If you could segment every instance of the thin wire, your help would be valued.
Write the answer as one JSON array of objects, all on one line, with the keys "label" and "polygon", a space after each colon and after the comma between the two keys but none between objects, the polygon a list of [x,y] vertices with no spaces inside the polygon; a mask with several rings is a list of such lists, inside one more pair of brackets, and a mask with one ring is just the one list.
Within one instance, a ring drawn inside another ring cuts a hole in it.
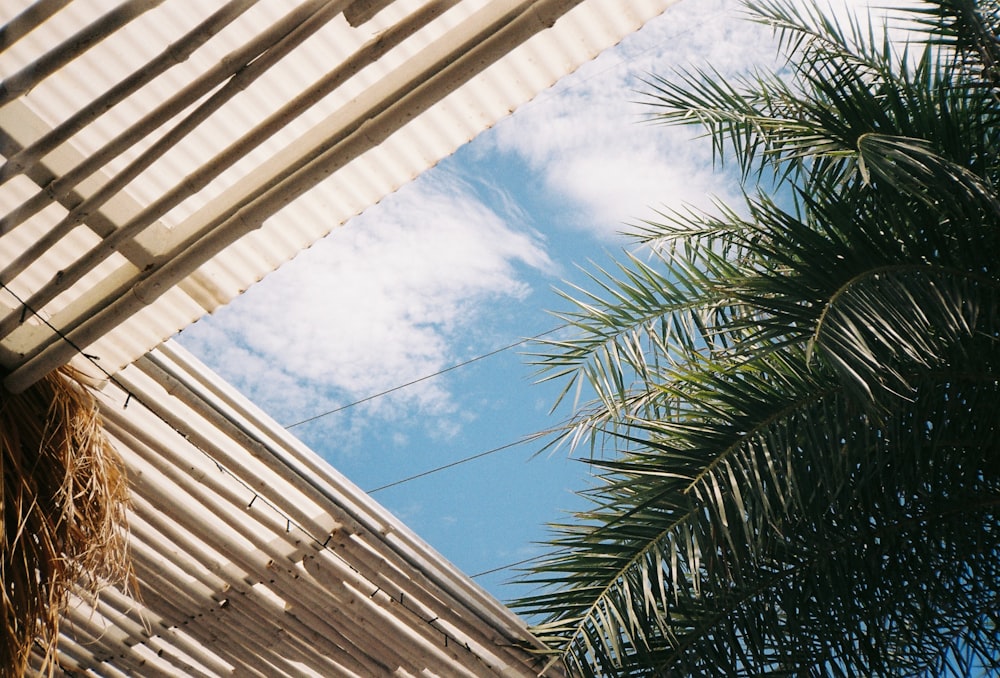
[{"label": "thin wire", "polygon": [[524,338],[518,341],[443,369],[361,399],[315,415],[285,426],[286,430],[302,425],[378,398],[476,362],[540,338],[564,328],[564,324],[532,337]]},{"label": "thin wire", "polygon": [[479,578],[491,574],[541,560],[549,554],[541,554],[504,565],[496,567],[483,571],[474,574],[468,575],[471,579]]},{"label": "thin wire", "polygon": [[376,488],[366,491],[367,494],[371,494],[415,480],[477,459],[482,458],[536,439],[539,434],[532,434],[510,443],[493,448],[449,463],[414,475],[394,481]]},{"label": "thin wire", "polygon": [[[24,309],[37,318],[59,338],[71,347],[78,353],[86,359],[112,382],[120,386],[115,380],[113,375],[106,370],[102,365],[98,364],[99,357],[85,353],[81,347],[76,344],[73,340],[32,307],[23,300],[9,287],[0,280],[0,287],[13,297],[22,307],[22,319],[24,316]],[[121,389],[127,392],[127,389]]]},{"label": "thin wire", "polygon": [[[0,281],[0,287],[9,293],[25,309],[52,330],[59,338],[67,343],[126,394],[125,407],[133,399],[179,435],[184,435],[140,398],[136,397],[98,362],[98,357],[86,353],[67,336],[27,304],[9,287]],[[325,551],[335,552],[332,548],[328,548],[329,536],[324,542],[289,516],[273,502],[254,491],[248,483],[223,465],[206,450],[192,441],[188,440],[200,453],[213,462],[221,473],[227,476],[253,495],[248,505],[247,510],[259,499],[273,512],[285,520],[289,530],[294,527],[305,534],[315,544]],[[517,440],[411,476],[389,483],[368,491],[368,495],[406,483],[485,457],[539,438],[544,433],[536,433]],[[381,393],[292,425],[287,428],[325,416],[441,374],[450,371],[550,334],[564,327],[560,326],[506,346]],[[543,558],[543,554],[468,575],[470,579],[475,579],[530,563]],[[428,621],[406,605],[401,606],[428,624],[435,620]],[[444,632],[446,646],[450,635]],[[451,639],[462,644],[457,638]]]},{"label": "thin wire", "polygon": [[[26,303],[4,283],[0,282],[0,288],[8,292],[25,309],[49,328],[62,340],[68,344],[126,394],[126,406],[133,399],[179,435],[184,435],[167,421],[153,408],[136,396],[96,361],[97,357],[86,353],[67,336]],[[368,491],[369,495],[476,460],[537,439],[544,434],[536,433],[517,440],[384,485]],[[322,542],[308,530],[290,517],[275,504],[252,489],[248,483],[223,465],[206,450],[189,440],[194,447],[217,466],[219,470],[253,494],[248,509],[259,499],[279,516],[285,519],[289,528],[293,526],[307,535],[315,543],[326,549],[326,542]],[[342,407],[337,410],[322,414],[299,423],[303,423],[369,400],[430,378],[545,336],[564,327],[560,326],[487,353],[401,386]],[[537,556],[469,575],[473,579],[531,562],[542,556]]]}]

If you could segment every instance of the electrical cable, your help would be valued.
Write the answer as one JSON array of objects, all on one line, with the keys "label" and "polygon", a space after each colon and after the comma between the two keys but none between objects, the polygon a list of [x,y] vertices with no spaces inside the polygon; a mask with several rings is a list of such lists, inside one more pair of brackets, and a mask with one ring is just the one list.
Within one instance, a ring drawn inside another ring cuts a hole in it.
[{"label": "electrical cable", "polygon": [[[565,327],[560,326],[539,334],[502,347],[410,382],[311,418],[287,427],[295,426],[373,399],[510,349],[545,336]],[[536,433],[511,442],[378,487],[367,491],[369,495],[482,458],[536,439],[545,433]],[[91,364],[101,372],[113,383],[127,394],[126,405],[133,399],[133,394],[112,375],[97,362],[98,358],[86,353],[46,319],[29,306],[12,290],[0,281],[0,287],[11,295],[28,312],[38,318],[64,341],[68,343]],[[246,482],[216,460],[207,451],[196,446],[199,451],[212,461],[221,472],[231,478],[254,495],[247,506],[248,510],[258,498],[264,501],[272,511],[285,518],[289,528],[293,525],[298,529],[304,532],[316,543],[325,548],[325,544],[303,527],[286,515],[273,503],[261,497]],[[469,576],[474,579],[522,565],[537,560],[539,556],[530,558],[486,570]],[[172,428],[152,407],[137,399],[144,408]]]},{"label": "electrical cable", "polygon": [[[93,366],[107,377],[109,381],[127,395],[123,409],[133,400],[161,422],[182,437],[207,459],[214,464],[221,473],[245,489],[251,496],[246,507],[248,511],[259,501],[286,522],[286,532],[294,528],[305,534],[318,549],[336,554],[335,547],[329,546],[330,536],[323,540],[291,517],[273,502],[253,488],[248,482],[218,460],[209,451],[190,439],[165,418],[157,409],[134,394],[112,374],[97,362],[99,357],[85,352],[47,319],[27,304],[9,287],[0,280],[0,289],[5,291],[21,304],[25,314],[29,313],[38,319]],[[438,630],[442,635],[444,646],[453,645],[463,647],[478,659],[483,660],[472,648],[447,629],[435,624],[439,617],[428,618],[424,612],[405,603],[405,591],[400,591],[398,600],[384,591],[367,576],[358,572],[362,577],[375,588],[372,597],[381,592],[403,608],[409,614]],[[531,437],[476,455],[483,456],[523,442]],[[520,344],[531,339],[524,339]]]},{"label": "electrical cable", "polygon": [[355,401],[284,426],[287,430],[339,412],[400,390],[473,363],[540,338],[564,328],[565,324],[531,337],[524,338],[518,341],[483,354],[405,383],[371,395]]},{"label": "electrical cable", "polygon": [[527,558],[511,563],[493,568],[473,574],[467,575],[472,579],[479,578],[491,574],[540,560],[546,556],[546,554],[539,555]]},{"label": "electrical cable", "polygon": [[538,438],[538,434],[533,434],[522,438],[516,441],[499,446],[455,461],[381,486],[366,491],[368,495],[396,486],[472,461],[477,459],[482,458]]}]

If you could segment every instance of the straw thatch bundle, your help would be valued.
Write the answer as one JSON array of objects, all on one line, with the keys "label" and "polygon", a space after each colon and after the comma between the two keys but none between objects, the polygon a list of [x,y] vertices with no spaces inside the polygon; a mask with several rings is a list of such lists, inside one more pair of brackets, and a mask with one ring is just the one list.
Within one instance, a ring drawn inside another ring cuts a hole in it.
[{"label": "straw thatch bundle", "polygon": [[95,595],[107,583],[130,584],[132,577],[127,552],[126,512],[128,489],[123,462],[105,435],[97,403],[75,370],[63,367],[16,396],[0,389],[0,504],[4,520],[0,530],[3,632],[0,636],[0,678],[22,676],[34,643],[44,656],[43,669],[52,674],[60,619],[71,590]]}]

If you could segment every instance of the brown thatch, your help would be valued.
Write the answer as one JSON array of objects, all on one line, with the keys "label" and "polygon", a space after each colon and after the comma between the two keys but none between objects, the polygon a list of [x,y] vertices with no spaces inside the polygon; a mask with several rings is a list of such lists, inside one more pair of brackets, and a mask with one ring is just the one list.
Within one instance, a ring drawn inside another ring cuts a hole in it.
[{"label": "brown thatch", "polygon": [[3,631],[0,637],[0,678],[22,676],[34,643],[44,655],[44,671],[52,673],[61,616],[72,590],[96,595],[106,583],[130,584],[132,577],[127,551],[126,510],[129,492],[123,462],[105,435],[96,400],[75,371],[64,367],[17,395],[0,390],[0,503],[4,520],[0,531]]}]

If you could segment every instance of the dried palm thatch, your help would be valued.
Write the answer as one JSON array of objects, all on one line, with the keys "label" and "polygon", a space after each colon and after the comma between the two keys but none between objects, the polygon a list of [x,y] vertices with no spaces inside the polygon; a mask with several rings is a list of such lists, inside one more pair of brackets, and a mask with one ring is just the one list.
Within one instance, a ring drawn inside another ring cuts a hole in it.
[{"label": "dried palm thatch", "polygon": [[3,631],[0,635],[0,678],[22,676],[35,643],[43,655],[43,670],[53,673],[60,618],[72,590],[94,595],[108,583],[131,584],[132,574],[127,552],[126,510],[128,491],[124,465],[105,434],[96,401],[77,371],[63,367],[16,396],[0,389],[0,506],[4,520],[0,531]]}]

